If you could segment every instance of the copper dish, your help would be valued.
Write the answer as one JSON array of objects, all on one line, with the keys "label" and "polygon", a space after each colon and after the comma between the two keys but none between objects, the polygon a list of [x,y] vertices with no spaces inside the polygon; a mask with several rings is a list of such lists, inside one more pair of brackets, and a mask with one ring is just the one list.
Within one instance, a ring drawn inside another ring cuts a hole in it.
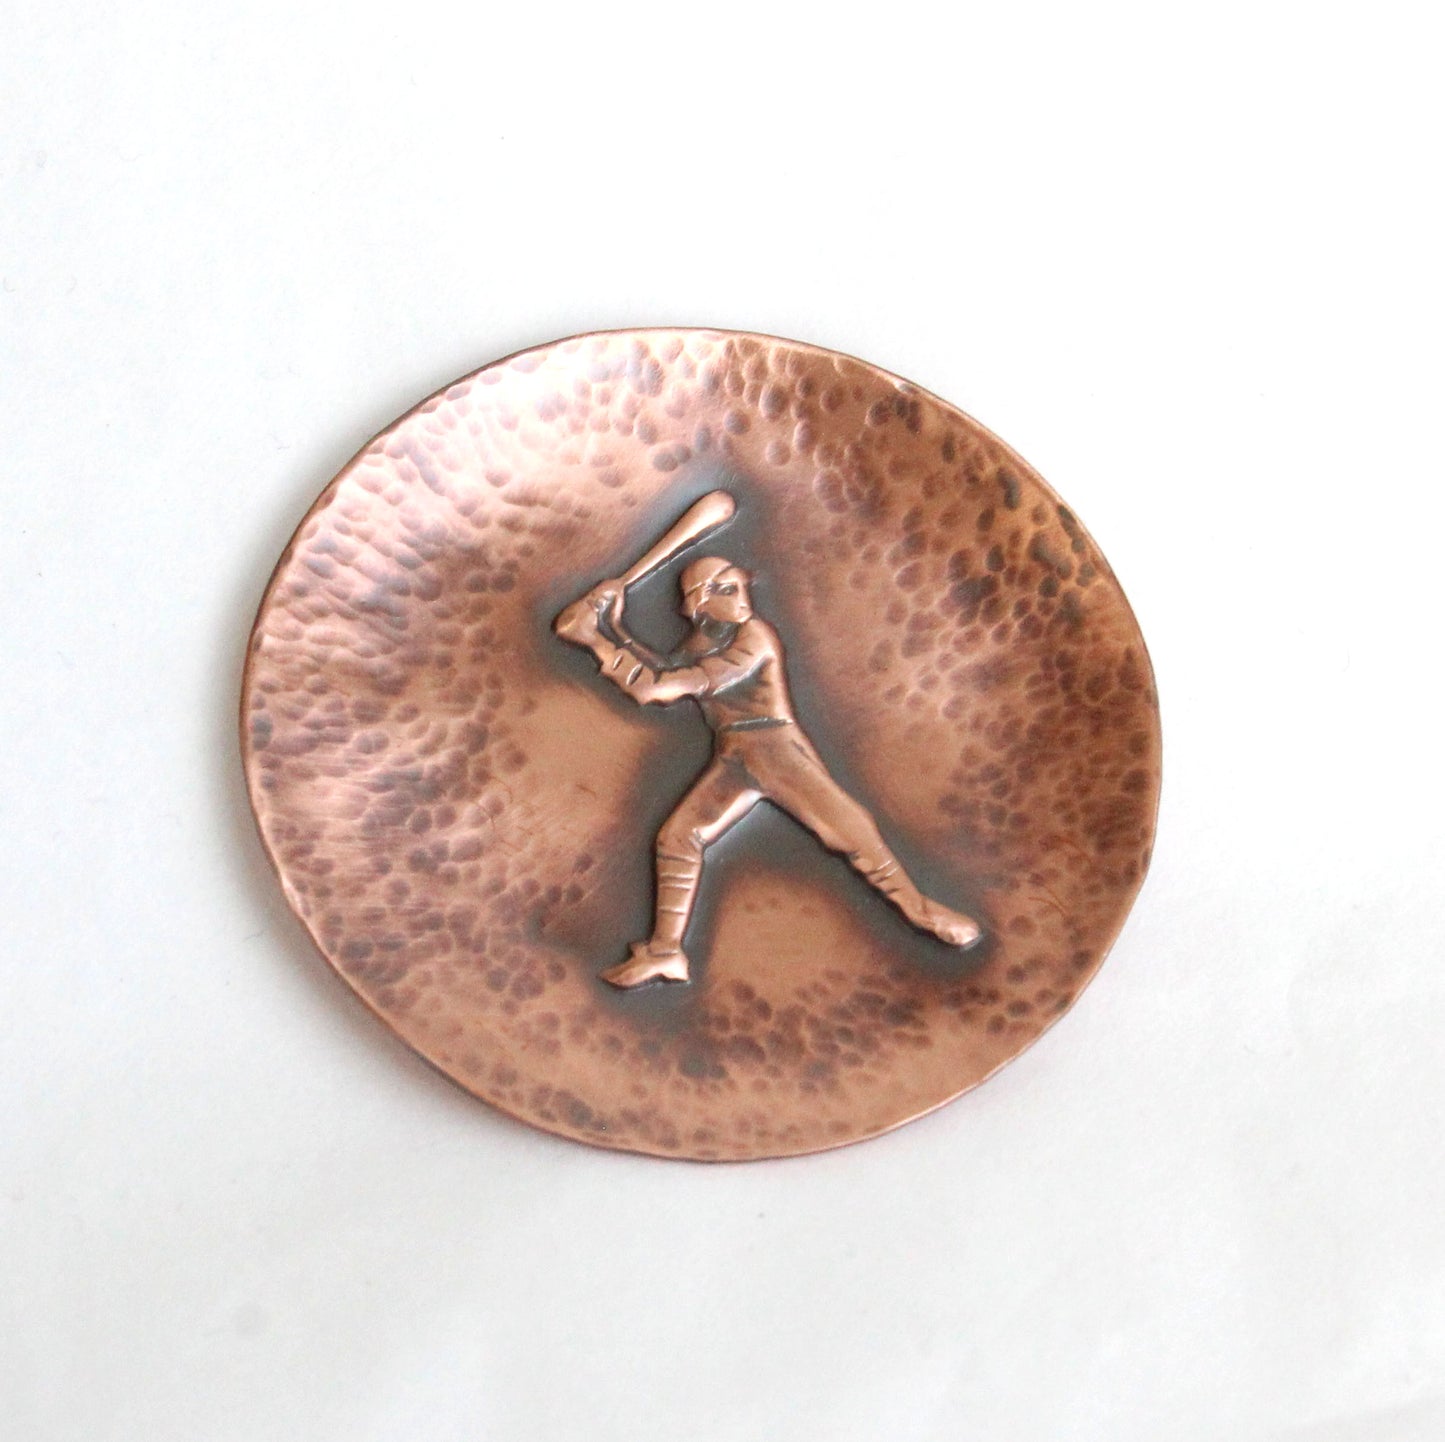
[{"label": "copper dish", "polygon": [[[1054,492],[999,439],[939,398],[859,360],[775,337],[702,330],[652,330],[577,336],[496,362],[428,399],[365,447],[320,496],[280,560],[259,608],[242,685],[242,750],[256,821],[289,901],[325,957],[384,1022],[459,1085],[517,1118],[586,1143],[671,1157],[741,1159],[804,1153],[871,1137],[957,1097],[1021,1051],[1072,1005],[1115,939],[1148,867],[1159,791],[1161,735],[1149,656],[1122,590],[1087,532]],[[882,861],[763,776],[740,815],[688,848],[686,966],[629,984],[619,966],[654,929],[654,841],[688,787],[727,749],[715,703],[609,685],[592,654],[554,629],[571,602],[593,596],[583,629],[627,623],[662,653],[691,632],[677,614],[680,575],[704,553],[721,563],[691,572],[716,592],[729,565],[777,640],[793,711],[752,717],[779,728],[728,783],[740,794],[790,735],[858,827],[873,819],[890,858],[921,899],[978,925],[977,938],[908,918]],[[628,569],[701,497],[720,493],[736,504],[723,525],[623,588]]]}]

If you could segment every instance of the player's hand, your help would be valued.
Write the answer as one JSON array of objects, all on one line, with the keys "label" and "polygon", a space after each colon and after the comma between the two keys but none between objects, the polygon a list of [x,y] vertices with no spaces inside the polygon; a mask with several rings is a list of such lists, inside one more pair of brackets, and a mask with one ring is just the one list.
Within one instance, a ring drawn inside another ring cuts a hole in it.
[{"label": "player's hand", "polygon": [[591,603],[600,621],[604,619],[614,627],[621,621],[624,604],[624,589],[620,581],[608,580],[601,583],[590,591],[585,599]]}]

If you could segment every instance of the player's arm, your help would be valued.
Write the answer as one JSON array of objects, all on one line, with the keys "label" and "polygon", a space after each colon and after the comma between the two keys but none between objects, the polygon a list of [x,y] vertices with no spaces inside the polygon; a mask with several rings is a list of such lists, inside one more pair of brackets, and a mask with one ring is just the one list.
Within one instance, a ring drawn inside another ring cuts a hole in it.
[{"label": "player's arm", "polygon": [[[710,687],[709,677],[696,665],[671,666],[645,647],[638,646],[620,626],[620,587],[615,583],[604,582],[561,613],[554,626],[559,637],[592,651],[603,675],[640,704],[668,704],[684,698],[702,696]],[[615,641],[604,632],[603,622],[618,637]]]},{"label": "player's arm", "polygon": [[620,602],[608,608],[602,608],[599,612],[600,630],[603,637],[636,657],[652,670],[676,669],[677,663],[655,651],[637,638],[625,626],[622,619],[622,609]]},{"label": "player's arm", "polygon": [[669,704],[685,698],[699,698],[709,690],[708,678],[701,668],[694,666],[652,666],[625,646],[614,646],[603,638],[601,645],[593,648],[603,674],[640,704]]},{"label": "player's arm", "polygon": [[[625,678],[621,677],[621,665],[614,674],[607,663],[603,665],[604,674],[612,674],[613,679],[643,704],[666,704],[684,697],[700,698],[721,693],[754,675],[767,661],[771,653],[768,635],[755,626],[750,632],[741,632],[724,650],[677,663],[645,664],[640,673],[630,670]],[[628,655],[634,654],[625,646],[621,650]]]}]

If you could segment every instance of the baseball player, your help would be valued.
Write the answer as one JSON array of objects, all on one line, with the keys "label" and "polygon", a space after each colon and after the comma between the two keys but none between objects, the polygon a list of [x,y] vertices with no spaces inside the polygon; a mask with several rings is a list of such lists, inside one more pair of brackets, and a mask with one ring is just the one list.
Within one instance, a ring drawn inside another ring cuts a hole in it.
[{"label": "baseball player", "polygon": [[705,850],[765,798],[812,831],[826,848],[842,855],[917,928],[962,949],[981,939],[976,921],[923,896],[886,845],[871,815],[833,779],[794,715],[785,676],[783,648],[775,630],[752,611],[747,571],[712,555],[693,562],[681,573],[681,611],[694,628],[677,653],[664,659],[634,639],[623,626],[624,581],[605,580],[558,615],[554,630],[564,639],[591,651],[606,677],[639,704],[670,704],[688,697],[698,704],[715,735],[713,759],[661,828],[656,842],[656,908],[652,936],[632,946],[629,958],[600,973],[612,985],[625,989],[653,981],[687,982],[690,968],[682,945],[698,892]]}]

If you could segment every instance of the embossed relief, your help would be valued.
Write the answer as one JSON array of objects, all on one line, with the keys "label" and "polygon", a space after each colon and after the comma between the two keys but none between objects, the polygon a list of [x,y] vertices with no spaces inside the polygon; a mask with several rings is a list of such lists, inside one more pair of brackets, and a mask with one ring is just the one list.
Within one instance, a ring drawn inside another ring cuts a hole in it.
[{"label": "embossed relief", "polygon": [[669,705],[685,699],[697,703],[714,734],[713,758],[662,826],[656,841],[656,895],[652,934],[632,946],[629,958],[602,971],[603,979],[620,988],[690,980],[690,961],[682,948],[699,892],[705,851],[763,801],[769,801],[815,835],[824,847],[841,855],[915,927],[954,947],[968,948],[982,938],[975,920],[924,896],[889,849],[870,813],[833,778],[797,720],[789,691],[784,650],[776,630],[753,610],[749,572],[719,556],[705,556],[690,563],[680,577],[679,610],[693,629],[678,649],[664,658],[631,635],[625,621],[626,590],[727,523],[737,509],[730,493],[718,490],[697,501],[624,576],[600,583],[557,615],[554,628],[562,639],[592,651],[604,676],[640,705]]}]

